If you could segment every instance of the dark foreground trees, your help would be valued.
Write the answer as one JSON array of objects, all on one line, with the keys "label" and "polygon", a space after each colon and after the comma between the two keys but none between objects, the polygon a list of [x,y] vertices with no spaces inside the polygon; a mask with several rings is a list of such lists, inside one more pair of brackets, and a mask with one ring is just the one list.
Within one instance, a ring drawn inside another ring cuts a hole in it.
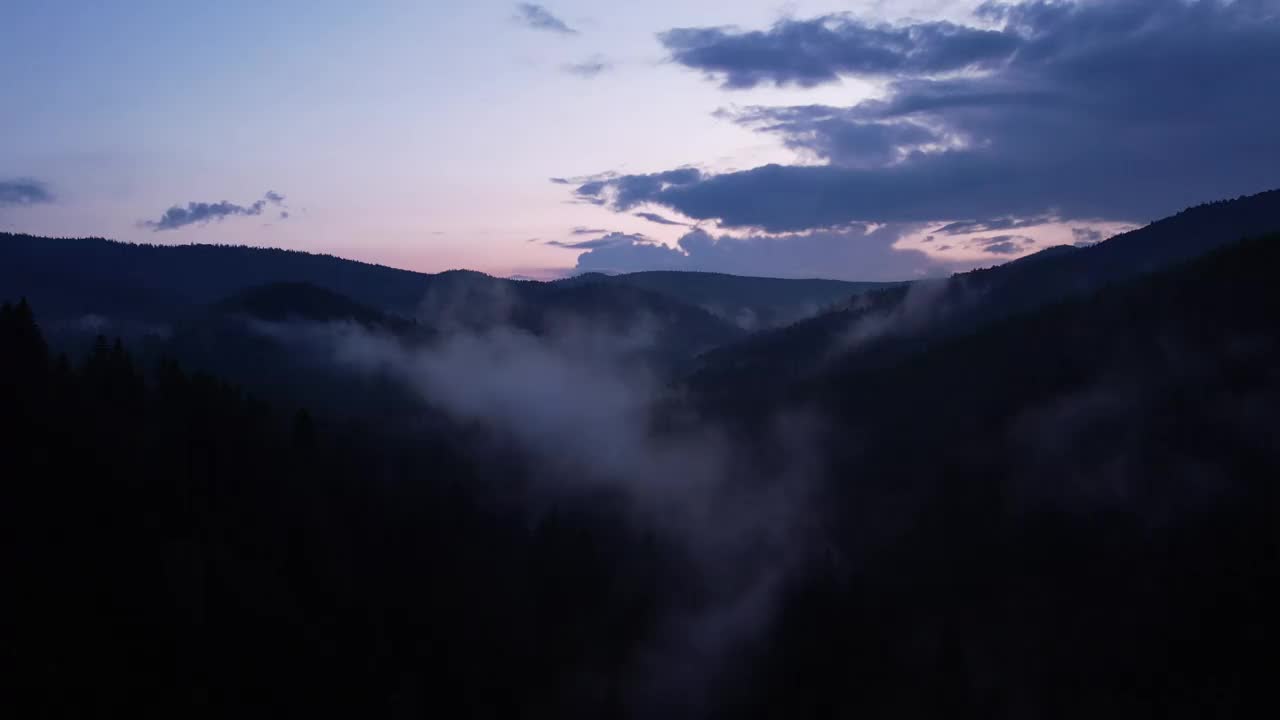
[{"label": "dark foreground trees", "polygon": [[351,716],[563,717],[619,715],[628,666],[656,611],[655,547],[601,512],[562,507],[543,513],[514,513],[483,489],[499,473],[430,438],[413,446],[377,439],[359,427],[332,427],[306,413],[277,410],[212,377],[189,374],[171,362],[145,373],[120,343],[99,339],[81,362],[51,356],[25,302],[0,310],[0,368],[3,372],[3,470],[0,521],[4,533],[3,654],[7,705],[25,708],[24,717],[108,715],[161,712],[180,717],[282,717],[337,712]]}]

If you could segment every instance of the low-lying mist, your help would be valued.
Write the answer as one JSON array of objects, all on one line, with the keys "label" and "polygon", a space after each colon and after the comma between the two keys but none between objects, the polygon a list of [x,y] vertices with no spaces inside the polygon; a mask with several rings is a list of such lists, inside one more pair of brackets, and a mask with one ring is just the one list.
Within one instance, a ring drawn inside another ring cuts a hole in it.
[{"label": "low-lying mist", "polygon": [[816,418],[799,410],[772,417],[763,429],[746,433],[693,414],[649,352],[659,329],[654,318],[642,318],[627,328],[608,327],[566,318],[541,335],[504,324],[481,329],[456,327],[436,338],[420,342],[350,322],[310,323],[253,323],[253,329],[360,377],[392,378],[427,406],[463,423],[485,426],[500,442],[527,458],[532,496],[528,513],[557,502],[602,496],[621,502],[631,523],[678,548],[691,567],[690,585],[669,590],[682,595],[636,664],[636,704],[657,703],[654,712],[665,714],[692,711],[707,698],[718,673],[733,651],[765,628],[780,584],[803,563],[815,531],[810,505],[820,472],[812,441]]}]

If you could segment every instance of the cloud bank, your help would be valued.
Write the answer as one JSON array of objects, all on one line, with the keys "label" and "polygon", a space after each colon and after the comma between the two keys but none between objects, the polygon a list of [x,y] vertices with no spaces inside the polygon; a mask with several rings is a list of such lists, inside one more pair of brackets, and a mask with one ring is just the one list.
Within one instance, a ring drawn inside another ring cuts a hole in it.
[{"label": "cloud bank", "polygon": [[726,28],[675,28],[658,35],[674,62],[718,78],[726,89],[744,89],[766,84],[808,87],[837,81],[842,75],[889,75],[937,73],[991,67],[1008,58],[1018,46],[1018,38],[1008,33],[963,26],[945,22],[930,22],[898,27],[862,23],[846,15],[829,15],[809,20],[783,20],[766,31],[737,32]]},{"label": "cloud bank", "polygon": [[863,280],[900,280],[945,273],[953,268],[919,251],[895,249],[894,244],[914,227],[857,225],[840,229],[778,235],[716,236],[702,230],[694,230],[681,237],[674,248],[644,237],[615,233],[598,239],[592,244],[552,244],[588,250],[578,256],[576,267],[579,271],[628,272],[647,270],[674,270],[720,272],[740,275],[803,278],[829,278]]},{"label": "cloud bank", "polygon": [[1146,222],[1208,198],[1236,196],[1280,185],[1280,122],[1280,93],[1265,92],[1280,71],[1280,13],[1274,0],[1082,0],[1078,2],[1035,0],[1020,4],[987,3],[969,27],[936,22],[889,26],[867,24],[844,15],[782,21],[766,31],[682,27],[659,35],[673,62],[714,77],[727,88],[779,85],[813,86],[851,76],[884,82],[884,95],[849,106],[749,107],[719,114],[725,119],[770,135],[819,164],[772,165],[714,175],[687,168],[645,174],[601,175],[575,184],[576,198],[623,212],[646,206],[670,209],[695,220],[776,232],[807,232],[851,223],[968,222],[1012,225],[1047,215],[1066,221]]}]

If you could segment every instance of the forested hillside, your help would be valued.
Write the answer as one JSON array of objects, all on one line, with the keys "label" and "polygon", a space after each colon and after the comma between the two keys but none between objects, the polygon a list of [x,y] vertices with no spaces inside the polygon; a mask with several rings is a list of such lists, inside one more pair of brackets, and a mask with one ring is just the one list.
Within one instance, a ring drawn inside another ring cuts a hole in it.
[{"label": "forested hillside", "polygon": [[[782,467],[794,441],[761,406],[703,439],[731,452],[729,471],[710,485],[689,484],[712,455],[684,454],[675,466],[622,457],[625,484],[592,483],[624,449],[555,446],[581,463],[554,462],[520,433],[546,431],[457,416],[442,396],[427,424],[386,426],[255,398],[235,385],[167,360],[142,364],[127,346],[103,337],[73,356],[49,350],[32,307],[23,300],[0,311],[6,473],[3,498],[10,638],[4,649],[14,697],[47,715],[121,714],[140,706],[205,717],[334,712],[482,717],[726,716],[1236,716],[1274,704],[1269,679],[1280,645],[1280,573],[1277,337],[1279,240],[1274,235],[1229,246],[1191,263],[996,322],[885,366],[836,361],[795,387],[783,411],[808,417],[801,475]],[[712,419],[673,409],[670,396],[643,452],[665,454],[671,441]],[[372,324],[381,320],[326,293],[308,292],[315,310]],[[651,498],[667,517],[642,512],[636,482],[681,489]],[[761,497],[739,506],[737,493],[761,491],[793,511],[760,516]],[[273,290],[238,299],[238,311],[273,312]],[[704,524],[669,524],[708,491]],[[584,443],[625,442],[586,425],[573,425]],[[776,492],[803,488],[813,497],[801,505]]]}]

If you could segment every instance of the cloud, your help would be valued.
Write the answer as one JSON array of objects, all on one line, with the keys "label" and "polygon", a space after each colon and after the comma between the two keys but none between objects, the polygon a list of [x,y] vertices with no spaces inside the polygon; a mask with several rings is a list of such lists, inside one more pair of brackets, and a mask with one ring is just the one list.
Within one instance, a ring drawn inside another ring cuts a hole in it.
[{"label": "cloud", "polygon": [[684,252],[662,244],[636,240],[603,244],[579,255],[576,265],[577,270],[619,273],[646,270],[673,270],[690,269],[688,259]]},{"label": "cloud", "polygon": [[1012,33],[957,25],[943,21],[900,26],[864,24],[843,13],[806,20],[784,19],[766,31],[739,32],[728,28],[677,28],[659,34],[659,40],[670,53],[671,61],[719,79],[726,89],[747,89],[763,84],[809,87],[838,81],[841,75],[878,76],[882,75],[940,73],[991,67],[1008,59],[1021,43],[1021,38]]},{"label": "cloud", "polygon": [[[543,243],[549,246],[571,249],[593,250],[623,245],[652,245],[654,241],[644,235],[619,233],[615,232],[588,240],[576,241],[568,241],[550,240]],[[602,231],[589,231],[593,232],[604,232]]]},{"label": "cloud", "polygon": [[590,249],[579,256],[576,268],[583,271],[628,272],[647,270],[678,270],[719,272],[742,275],[809,278],[816,277],[859,280],[898,280],[945,272],[952,269],[919,251],[894,249],[894,243],[913,228],[900,226],[854,226],[835,231],[822,231],[775,236],[755,235],[744,237],[714,236],[702,230],[695,230],[683,235],[675,248],[647,240],[627,240],[628,236],[617,236],[614,241]]},{"label": "cloud", "polygon": [[983,248],[983,252],[994,254],[1017,254],[1022,248],[1011,242],[1002,242],[987,245]]},{"label": "cloud", "polygon": [[937,130],[910,119],[897,121],[870,121],[860,118],[850,109],[812,105],[808,106],[777,108],[751,107],[734,111],[720,110],[715,115],[755,130],[778,135],[785,146],[800,153],[846,167],[875,167],[893,164],[908,158],[911,154],[947,144],[948,140]]},{"label": "cloud", "polygon": [[612,64],[601,58],[594,58],[578,63],[571,63],[563,66],[562,69],[567,73],[586,78],[591,78],[601,74],[612,69]]},{"label": "cloud", "polygon": [[636,212],[635,216],[658,224],[672,226],[688,226],[688,224],[673,220],[656,213],[648,212]]},{"label": "cloud", "polygon": [[576,235],[595,235],[606,234],[610,232],[609,230],[605,229],[585,227],[583,226],[578,226],[571,229],[571,234]]},{"label": "cloud", "polygon": [[1034,239],[1025,236],[1007,235],[1000,235],[991,237],[975,239],[969,246],[979,246],[983,252],[991,254],[1006,255],[1018,254],[1026,250],[1028,245],[1034,245]]},{"label": "cloud", "polygon": [[[186,207],[172,206],[157,220],[140,221],[140,225],[156,231],[172,230],[195,224],[205,224],[211,221],[218,221],[231,216],[259,216],[268,205],[282,206],[285,200],[284,196],[272,191],[267,191],[262,198],[247,206],[243,206],[224,201],[214,203],[200,202],[189,202]],[[281,210],[279,219],[288,219],[288,212]]]},{"label": "cloud", "polygon": [[672,210],[697,221],[715,220],[726,226],[798,233],[852,223],[965,222],[991,229],[1020,226],[1036,220],[1146,222],[1207,199],[1253,193],[1280,185],[1280,122],[1280,93],[1265,93],[1280,68],[1280,17],[1272,0],[1084,0],[1070,3],[1035,0],[1017,5],[984,4],[979,20],[995,30],[927,23],[898,27],[862,25],[844,16],[782,22],[765,32],[742,32],[721,28],[677,30],[661,36],[676,62],[715,75],[732,88],[763,83],[809,85],[849,76],[882,81],[883,95],[848,107],[803,106],[748,109],[720,116],[779,138],[786,146],[818,160],[820,164],[772,165],[714,175],[689,169],[636,175],[598,176],[576,185],[576,198],[625,212],[645,205]]},{"label": "cloud", "polygon": [[572,28],[541,5],[530,3],[520,3],[516,5],[517,12],[516,21],[528,27],[533,29],[569,35],[578,34],[577,30]]},{"label": "cloud", "polygon": [[592,178],[583,179],[574,192],[577,197],[592,203],[608,204],[619,210],[626,210],[648,201],[658,194],[672,188],[695,183],[702,179],[703,175],[698,169],[686,167],[663,172],[644,175],[627,175],[619,176],[608,174]]},{"label": "cloud", "polygon": [[19,178],[8,180],[0,180],[0,207],[52,203],[55,197],[43,182],[28,178]]},{"label": "cloud", "polygon": [[1103,232],[1092,228],[1074,227],[1071,230],[1073,236],[1074,244],[1078,246],[1091,245],[1099,242],[1103,240]]},{"label": "cloud", "polygon": [[1054,222],[1055,218],[1044,216],[1040,217],[1017,218],[1013,217],[994,218],[987,220],[972,220],[951,222],[934,230],[935,234],[956,235],[1024,228]]}]

